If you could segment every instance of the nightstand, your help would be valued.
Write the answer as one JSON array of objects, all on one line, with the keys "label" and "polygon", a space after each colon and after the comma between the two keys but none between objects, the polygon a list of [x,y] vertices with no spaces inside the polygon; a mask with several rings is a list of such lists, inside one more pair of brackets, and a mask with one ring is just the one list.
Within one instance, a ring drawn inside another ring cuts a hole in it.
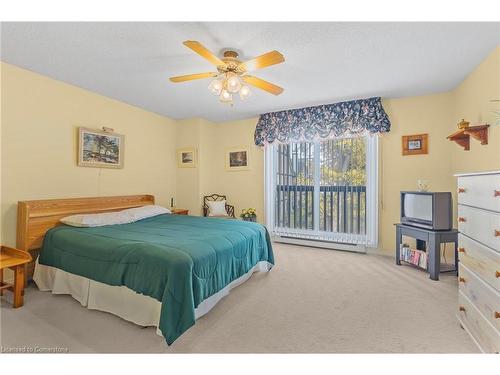
[{"label": "nightstand", "polygon": [[172,212],[172,214],[181,215],[189,215],[189,211],[188,209],[176,208],[171,210]]},{"label": "nightstand", "polygon": [[[4,289],[12,291],[14,294],[13,308],[17,308],[23,306],[23,302],[25,281],[25,273],[26,263],[29,263],[32,259],[29,253],[25,251],[5,246],[1,246],[0,251],[0,295],[3,295]],[[7,283],[3,281],[3,270],[8,267],[14,271],[14,284]]]}]

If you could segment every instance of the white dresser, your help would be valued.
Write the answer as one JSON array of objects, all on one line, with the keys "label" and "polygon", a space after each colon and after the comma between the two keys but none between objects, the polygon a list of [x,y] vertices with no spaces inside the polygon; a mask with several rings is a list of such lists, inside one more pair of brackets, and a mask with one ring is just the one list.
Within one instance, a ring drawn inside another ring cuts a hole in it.
[{"label": "white dresser", "polygon": [[500,353],[500,171],[456,175],[457,179],[459,245],[458,249],[459,259],[459,279],[458,310],[457,315],[462,326],[469,334],[482,351],[488,353]]}]

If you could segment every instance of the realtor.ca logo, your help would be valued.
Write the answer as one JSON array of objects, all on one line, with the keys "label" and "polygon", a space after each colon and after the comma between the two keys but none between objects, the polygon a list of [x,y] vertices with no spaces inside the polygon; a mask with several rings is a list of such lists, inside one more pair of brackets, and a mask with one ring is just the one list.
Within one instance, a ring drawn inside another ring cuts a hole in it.
[{"label": "realtor.ca logo", "polygon": [[34,353],[69,353],[69,349],[66,347],[54,347],[32,346],[9,347],[8,347],[0,346],[0,352],[5,354],[12,353],[10,354],[21,353],[29,353],[27,354]]}]

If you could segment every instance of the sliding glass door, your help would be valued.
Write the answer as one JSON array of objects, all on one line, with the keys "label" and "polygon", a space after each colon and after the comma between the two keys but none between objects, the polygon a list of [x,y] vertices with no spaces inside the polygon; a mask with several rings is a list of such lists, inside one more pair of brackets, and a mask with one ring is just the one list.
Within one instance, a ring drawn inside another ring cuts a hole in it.
[{"label": "sliding glass door", "polygon": [[377,201],[376,197],[377,175],[377,136],[362,137],[324,140],[312,142],[300,142],[288,144],[270,145],[266,147],[266,214],[268,227],[275,236],[375,246],[377,239]]},{"label": "sliding glass door", "polygon": [[275,146],[276,161],[275,180],[275,197],[274,201],[275,209],[275,213],[274,228],[280,228],[294,229],[306,231],[314,229],[314,201],[315,179],[315,143],[295,143],[293,144]]}]

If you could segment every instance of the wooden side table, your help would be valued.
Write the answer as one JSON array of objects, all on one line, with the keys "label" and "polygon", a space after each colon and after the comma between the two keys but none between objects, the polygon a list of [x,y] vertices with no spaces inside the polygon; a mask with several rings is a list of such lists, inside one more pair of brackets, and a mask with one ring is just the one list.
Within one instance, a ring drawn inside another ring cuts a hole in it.
[{"label": "wooden side table", "polygon": [[189,210],[187,209],[177,208],[175,208],[171,210],[172,212],[172,214],[181,215],[189,215]]},{"label": "wooden side table", "polygon": [[[21,250],[5,246],[1,246],[0,251],[0,295],[3,295],[3,290],[11,290],[14,294],[14,298],[13,307],[16,308],[23,306],[25,278],[25,265],[31,261],[32,259],[29,253]],[[14,284],[4,282],[3,277],[3,270],[10,267],[14,272]]]}]

